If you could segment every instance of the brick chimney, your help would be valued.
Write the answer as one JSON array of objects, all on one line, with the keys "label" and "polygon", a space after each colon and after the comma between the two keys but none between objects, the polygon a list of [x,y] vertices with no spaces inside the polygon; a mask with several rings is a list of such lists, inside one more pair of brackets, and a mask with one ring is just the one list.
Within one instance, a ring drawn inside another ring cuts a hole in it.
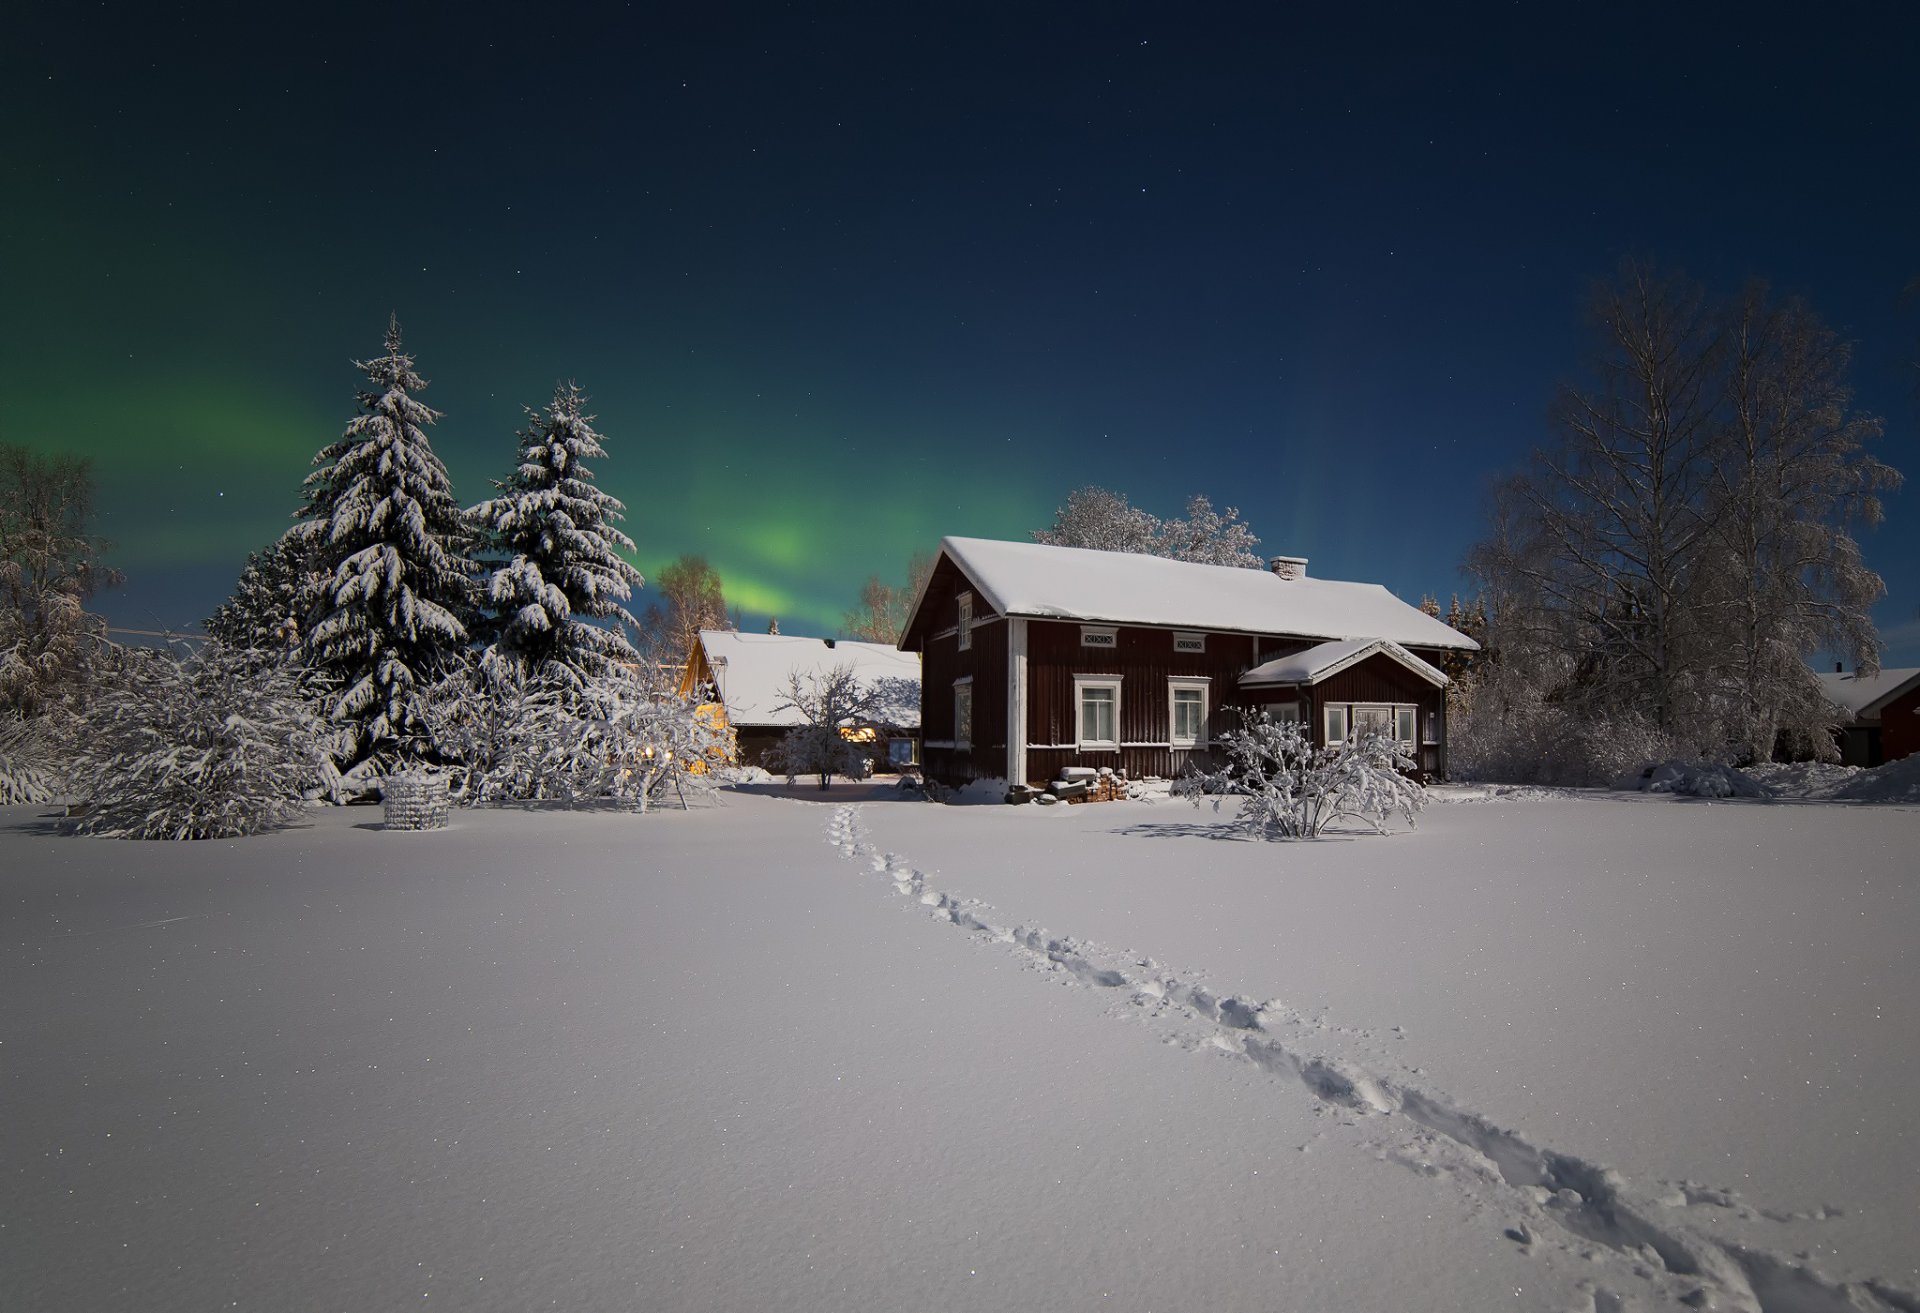
[{"label": "brick chimney", "polygon": [[1279,578],[1287,580],[1297,580],[1305,577],[1308,558],[1291,556],[1276,556],[1269,559],[1270,570]]}]

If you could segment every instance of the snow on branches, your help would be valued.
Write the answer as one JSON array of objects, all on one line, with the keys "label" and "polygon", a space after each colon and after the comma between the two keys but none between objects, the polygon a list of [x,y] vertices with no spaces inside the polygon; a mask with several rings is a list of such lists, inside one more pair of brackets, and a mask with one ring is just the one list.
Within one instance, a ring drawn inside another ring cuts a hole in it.
[{"label": "snow on branches", "polygon": [[1232,826],[1259,840],[1316,838],[1335,820],[1355,820],[1384,835],[1393,814],[1403,815],[1411,828],[1426,798],[1424,789],[1406,774],[1415,764],[1399,742],[1377,733],[1316,748],[1297,722],[1277,722],[1262,712],[1245,714],[1242,728],[1221,732],[1216,744],[1226,755],[1228,764],[1216,771],[1197,771],[1175,784],[1175,792],[1199,806],[1210,797],[1217,812],[1228,796],[1242,799]]},{"label": "snow on branches", "polygon": [[44,718],[26,718],[16,712],[0,712],[0,805],[38,804],[51,801],[58,791],[59,773],[48,727]]},{"label": "snow on branches", "polygon": [[919,686],[913,681],[888,678],[863,684],[850,661],[819,673],[793,673],[776,711],[793,710],[801,716],[802,723],[792,728],[763,757],[767,770],[784,773],[790,782],[801,774],[817,775],[820,789],[828,789],[835,774],[864,773],[865,755],[841,733],[843,729],[862,726],[889,726],[918,711]]},{"label": "snow on branches", "polygon": [[356,762],[409,747],[421,726],[419,700],[422,689],[460,659],[473,594],[465,517],[453,496],[449,477],[423,431],[439,417],[411,395],[427,385],[403,349],[397,320],[388,331],[385,356],[359,364],[372,386],[358,394],[361,413],[349,422],[341,439],[320,450],[305,483],[304,521],[289,533],[290,546],[310,559],[317,578],[306,600],[306,656],[340,683],[330,715],[355,730],[347,751]]},{"label": "snow on branches", "polygon": [[530,422],[520,436],[519,462],[512,477],[495,485],[501,494],[467,512],[488,553],[500,559],[487,585],[487,605],[497,619],[494,650],[526,660],[535,668],[552,661],[557,676],[580,686],[616,664],[638,658],[620,630],[587,622],[612,619],[636,627],[638,622],[622,605],[643,582],[640,573],[619,554],[636,546],[615,524],[624,517],[624,504],[595,486],[593,472],[582,461],[606,455],[579,387],[570,383],[557,388],[549,406],[542,412],[529,411]]},{"label": "snow on branches", "polygon": [[711,768],[726,758],[725,732],[687,700],[624,666],[581,686],[549,662],[530,676],[522,663],[498,660],[451,674],[435,686],[427,700],[427,714],[437,751],[448,763],[453,794],[466,805],[556,802],[568,807],[608,802],[644,811],[671,797],[684,805],[711,794],[718,782]]},{"label": "snow on branches", "polygon": [[1070,492],[1066,505],[1058,510],[1052,527],[1031,533],[1033,541],[1049,545],[1143,554],[1205,564],[1263,568],[1267,562],[1254,550],[1260,541],[1240,519],[1237,507],[1216,512],[1207,496],[1196,494],[1188,499],[1186,519],[1162,520],[1130,504],[1125,495],[1091,484]]},{"label": "snow on branches", "polygon": [[327,765],[325,729],[302,698],[293,674],[279,666],[262,666],[256,655],[212,643],[185,659],[160,652],[133,652],[116,678],[99,689],[83,711],[85,733],[77,741],[73,787],[87,809],[73,825],[77,832],[126,838],[197,839],[237,837],[284,825],[304,811],[303,796],[317,785]]}]

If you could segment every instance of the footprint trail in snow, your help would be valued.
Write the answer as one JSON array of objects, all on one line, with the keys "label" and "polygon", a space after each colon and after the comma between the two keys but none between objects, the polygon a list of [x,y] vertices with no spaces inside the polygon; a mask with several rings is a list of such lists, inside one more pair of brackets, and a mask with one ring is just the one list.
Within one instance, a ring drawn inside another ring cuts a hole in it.
[{"label": "footprint trail in snow", "polygon": [[1539,1146],[1422,1085],[1414,1072],[1386,1062],[1379,1069],[1316,1050],[1310,1037],[1329,1028],[1281,1003],[1214,991],[1194,976],[1134,954],[1025,925],[998,923],[991,905],[938,890],[905,857],[879,851],[865,837],[857,805],[836,807],[827,826],[829,840],[846,858],[865,864],[928,914],[1076,986],[1115,993],[1114,1014],[1138,1018],[1159,1030],[1164,1041],[1198,1052],[1243,1060],[1365,1132],[1378,1156],[1429,1177],[1446,1179],[1473,1205],[1501,1217],[1505,1239],[1529,1248],[1551,1246],[1589,1262],[1596,1278],[1580,1285],[1594,1313],[1656,1307],[1723,1310],[1729,1313],[1920,1313],[1920,1294],[1881,1280],[1837,1281],[1820,1274],[1805,1260],[1715,1238],[1684,1221],[1685,1209],[1710,1208],[1779,1221],[1823,1216],[1749,1209],[1732,1191],[1686,1182],[1665,1183],[1650,1195],[1611,1169]]}]

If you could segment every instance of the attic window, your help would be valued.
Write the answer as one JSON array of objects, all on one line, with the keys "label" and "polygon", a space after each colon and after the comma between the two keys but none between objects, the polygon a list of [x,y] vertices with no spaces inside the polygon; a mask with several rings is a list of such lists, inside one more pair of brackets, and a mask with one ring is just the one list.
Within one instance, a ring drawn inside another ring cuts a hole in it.
[{"label": "attic window", "polygon": [[957,615],[957,646],[959,650],[968,650],[971,646],[972,595],[969,591],[958,594],[956,601]]},{"label": "attic window", "polygon": [[1176,653],[1204,653],[1206,649],[1206,637],[1204,633],[1176,631],[1173,635],[1173,648]]},{"label": "attic window", "polygon": [[1111,650],[1117,648],[1117,628],[1109,626],[1101,626],[1081,625],[1081,640],[1082,647],[1092,647]]}]

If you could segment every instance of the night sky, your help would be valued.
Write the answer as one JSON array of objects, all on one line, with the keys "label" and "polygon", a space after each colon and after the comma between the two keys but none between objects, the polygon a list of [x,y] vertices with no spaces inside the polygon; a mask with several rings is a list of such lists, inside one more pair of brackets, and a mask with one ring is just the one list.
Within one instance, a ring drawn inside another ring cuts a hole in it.
[{"label": "night sky", "polygon": [[[445,419],[430,434],[466,505],[509,469],[523,412],[569,378],[590,391],[609,450],[600,483],[627,502],[641,570],[704,552],[755,625],[830,634],[867,573],[903,578],[907,556],[949,534],[1023,538],[1079,484],[1098,481],[1167,516],[1193,491],[1241,508],[1269,552],[1309,556],[1315,575],[1382,582],[1409,599],[1458,590],[1489,480],[1542,440],[1551,393],[1583,360],[1586,290],[1624,255],[1648,256],[1729,292],[1750,273],[1806,298],[1855,345],[1857,400],[1889,422],[1877,455],[1920,480],[1920,308],[1900,296],[1920,271],[1914,6],[1609,6],[841,7],[729,5],[164,6],[115,3],[21,6],[0,46],[0,439],[95,458],[104,531],[129,584],[98,603],[117,626],[192,626],[226,595],[247,554],[285,529],[312,454],[339,434],[392,311]],[[1891,592],[1877,612],[1892,664],[1920,664],[1920,485],[1862,543]]]}]

